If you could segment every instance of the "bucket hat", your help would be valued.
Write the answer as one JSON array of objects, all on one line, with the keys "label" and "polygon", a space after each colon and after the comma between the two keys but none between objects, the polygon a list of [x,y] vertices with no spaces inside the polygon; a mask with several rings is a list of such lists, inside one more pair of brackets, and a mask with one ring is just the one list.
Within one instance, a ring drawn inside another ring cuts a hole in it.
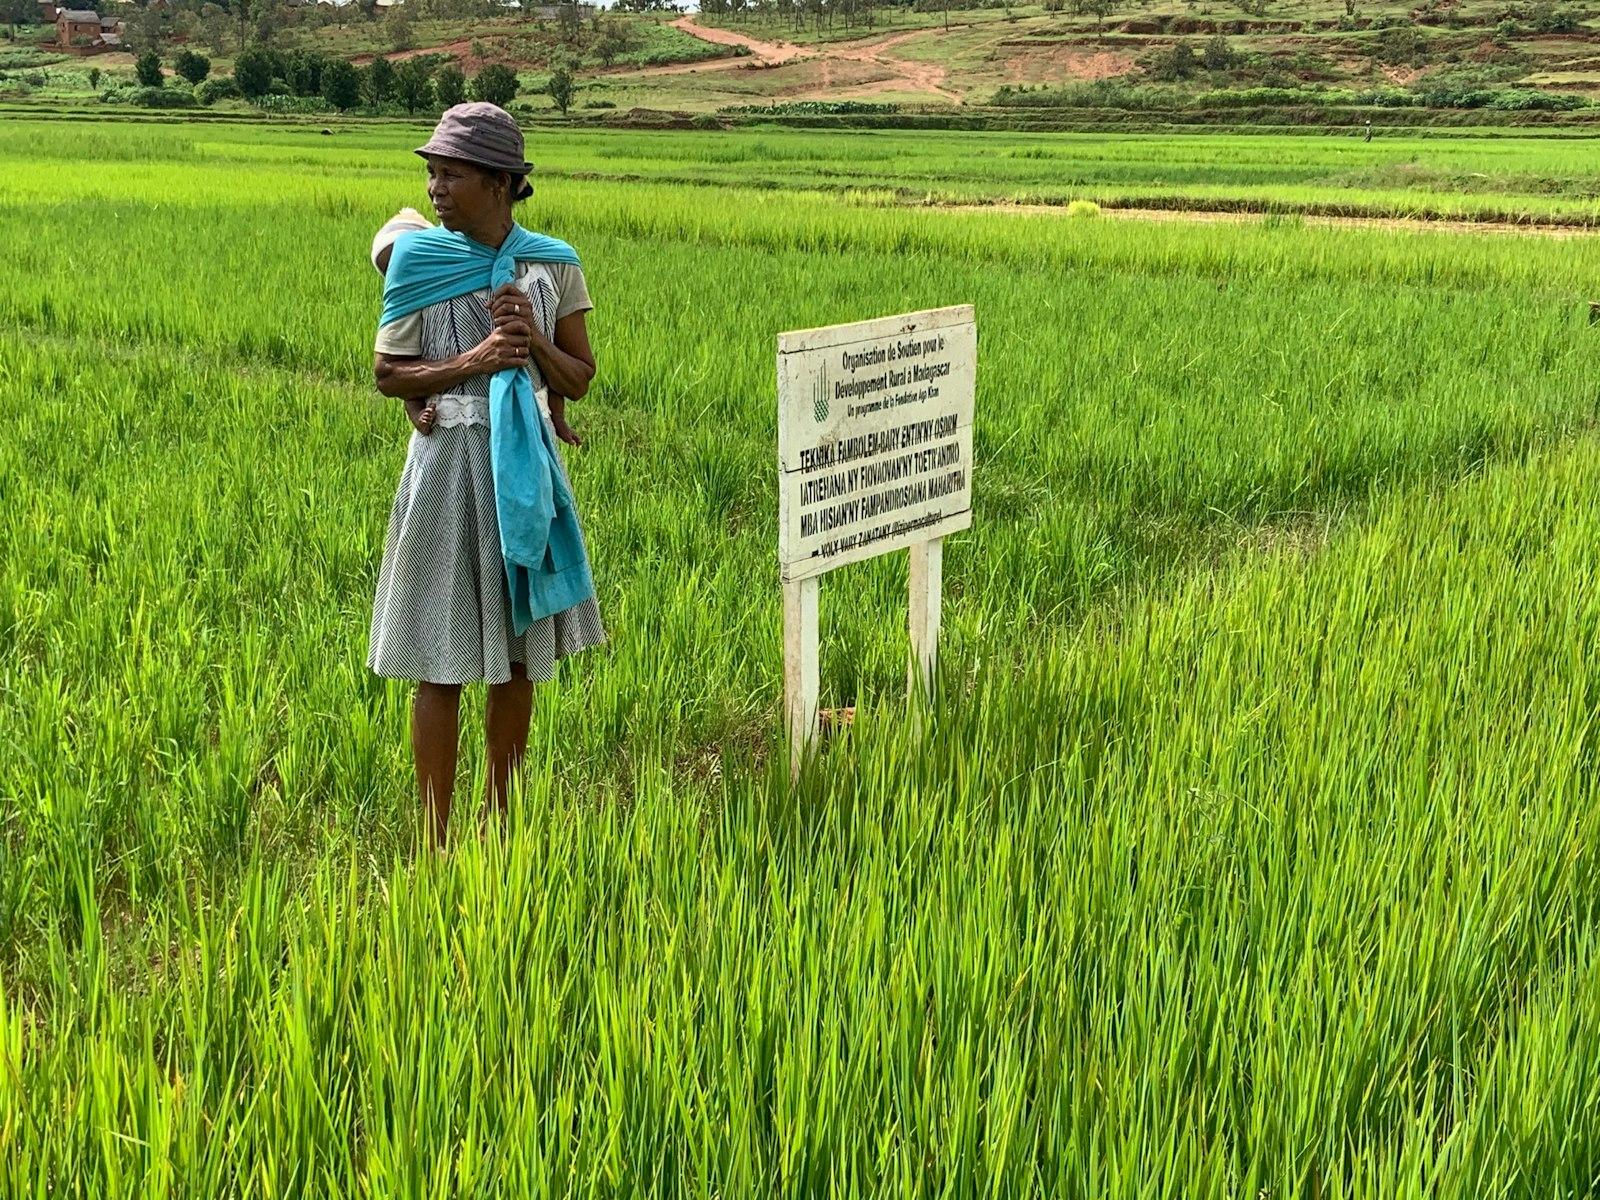
[{"label": "bucket hat", "polygon": [[491,103],[476,101],[456,105],[444,111],[429,141],[414,151],[420,156],[437,156],[461,160],[493,170],[509,172],[517,180],[512,199],[522,200],[533,193],[527,177],[534,167],[524,159],[524,139],[515,119],[503,109]]}]

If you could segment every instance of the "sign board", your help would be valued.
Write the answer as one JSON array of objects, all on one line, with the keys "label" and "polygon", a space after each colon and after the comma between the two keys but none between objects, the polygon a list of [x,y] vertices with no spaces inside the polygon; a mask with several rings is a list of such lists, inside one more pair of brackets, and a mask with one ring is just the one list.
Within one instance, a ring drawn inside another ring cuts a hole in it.
[{"label": "sign board", "polygon": [[909,576],[910,690],[932,689],[940,618],[943,537],[971,526],[973,423],[977,337],[973,306],[957,306],[778,335],[779,564],[784,585],[785,703],[794,774],[816,732],[818,693],[818,577],[833,568],[905,547],[911,554]]},{"label": "sign board", "polygon": [[839,566],[965,529],[971,525],[971,467],[977,330],[972,305],[966,305],[779,335],[778,343],[780,507],[779,559],[784,581],[813,577]]}]

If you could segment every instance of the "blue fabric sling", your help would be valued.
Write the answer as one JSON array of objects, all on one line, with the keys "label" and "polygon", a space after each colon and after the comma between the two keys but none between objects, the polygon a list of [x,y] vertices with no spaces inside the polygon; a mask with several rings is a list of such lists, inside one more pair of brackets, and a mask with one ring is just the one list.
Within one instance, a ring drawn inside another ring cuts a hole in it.
[{"label": "blue fabric sling", "polygon": [[[534,620],[572,607],[594,596],[593,581],[570,492],[563,481],[550,431],[539,412],[528,368],[510,368],[492,374],[490,382],[490,452],[498,521],[511,604],[513,633],[520,637]],[[514,282],[517,261],[580,264],[569,244],[515,225],[498,250],[440,226],[403,234],[394,242],[385,279],[381,325],[459,295]]]}]

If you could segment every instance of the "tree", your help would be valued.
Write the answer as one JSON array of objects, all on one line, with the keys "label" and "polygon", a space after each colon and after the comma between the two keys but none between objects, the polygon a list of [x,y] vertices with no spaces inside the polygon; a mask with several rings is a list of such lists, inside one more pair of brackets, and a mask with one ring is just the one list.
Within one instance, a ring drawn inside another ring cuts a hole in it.
[{"label": "tree", "polygon": [[563,116],[568,112],[575,89],[575,83],[571,56],[564,53],[553,59],[551,75],[545,89]]},{"label": "tree", "polygon": [[393,49],[397,51],[411,49],[414,40],[412,22],[407,3],[392,4],[385,20],[385,30]]},{"label": "tree", "polygon": [[1172,82],[1186,80],[1197,71],[1198,61],[1191,46],[1187,42],[1178,41],[1170,49],[1159,53],[1150,69],[1151,75],[1158,80]]},{"label": "tree", "polygon": [[618,17],[608,17],[599,25],[598,34],[593,47],[595,53],[605,67],[609,67],[619,56],[630,48],[632,29],[627,21]]},{"label": "tree", "polygon": [[34,22],[39,6],[30,0],[0,0],[0,21],[10,25],[13,38],[19,25]]},{"label": "tree", "polygon": [[1080,10],[1096,17],[1097,34],[1103,37],[1105,19],[1113,14],[1116,8],[1116,0],[1084,0]]},{"label": "tree", "polygon": [[88,78],[91,90],[98,90],[98,85],[101,78],[101,72],[99,67],[89,69]]},{"label": "tree", "polygon": [[323,75],[329,60],[319,53],[302,51],[291,57],[287,64],[286,81],[295,95],[308,97],[323,95]]},{"label": "tree", "polygon": [[1207,71],[1225,71],[1231,69],[1234,64],[1234,55],[1231,47],[1226,38],[1219,34],[1207,40],[1203,49],[1202,59]]},{"label": "tree", "polygon": [[339,111],[346,111],[357,106],[360,100],[362,80],[361,73],[348,61],[337,59],[327,64],[322,73],[322,96]]},{"label": "tree", "polygon": [[453,65],[448,65],[441,68],[433,78],[433,87],[436,103],[443,108],[452,107],[463,102],[466,94],[466,83],[465,76],[459,68]]},{"label": "tree", "polygon": [[241,95],[247,99],[254,99],[267,94],[271,87],[273,76],[273,60],[271,55],[262,48],[253,46],[241,52],[235,60],[234,78]]},{"label": "tree", "polygon": [[160,56],[153,48],[140,55],[135,64],[135,72],[141,87],[162,87],[163,77]]},{"label": "tree", "polygon": [[174,63],[175,71],[192,85],[197,86],[209,75],[211,64],[209,59],[204,56],[185,48],[178,53]]},{"label": "tree", "polygon": [[581,19],[575,0],[568,0],[559,4],[558,11],[559,25],[563,39],[569,43],[576,42],[581,32]]},{"label": "tree", "polygon": [[226,51],[229,28],[228,15],[222,7],[214,3],[206,3],[200,8],[199,23],[200,37],[213,54],[221,55]]},{"label": "tree", "polygon": [[408,114],[412,114],[420,107],[426,107],[432,98],[433,93],[431,74],[423,61],[415,58],[404,62],[396,73],[395,86],[395,96],[406,108]]},{"label": "tree", "polygon": [[137,14],[125,21],[123,37],[124,43],[130,52],[137,54],[153,49],[159,52],[165,32],[160,11],[147,10]]},{"label": "tree", "polygon": [[493,64],[484,68],[472,81],[472,94],[474,99],[495,104],[503,108],[507,106],[517,94],[519,85],[515,73],[502,64]]},{"label": "tree", "polygon": [[395,68],[389,59],[380,55],[375,58],[365,74],[363,91],[369,104],[375,107],[380,106],[394,95],[396,79]]}]

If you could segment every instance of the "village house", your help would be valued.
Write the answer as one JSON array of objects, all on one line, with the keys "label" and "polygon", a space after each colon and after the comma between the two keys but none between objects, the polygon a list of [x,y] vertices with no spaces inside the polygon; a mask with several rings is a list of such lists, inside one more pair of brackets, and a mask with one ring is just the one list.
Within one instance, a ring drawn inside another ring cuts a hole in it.
[{"label": "village house", "polygon": [[55,25],[59,10],[52,0],[40,0],[38,7],[38,23],[45,25]]},{"label": "village house", "polygon": [[120,48],[126,24],[118,18],[100,15],[90,10],[61,9],[56,13],[56,45],[66,48],[110,50]]},{"label": "village house", "polygon": [[93,46],[101,40],[102,29],[100,16],[92,10],[61,9],[56,16],[57,45],[64,48]]}]

